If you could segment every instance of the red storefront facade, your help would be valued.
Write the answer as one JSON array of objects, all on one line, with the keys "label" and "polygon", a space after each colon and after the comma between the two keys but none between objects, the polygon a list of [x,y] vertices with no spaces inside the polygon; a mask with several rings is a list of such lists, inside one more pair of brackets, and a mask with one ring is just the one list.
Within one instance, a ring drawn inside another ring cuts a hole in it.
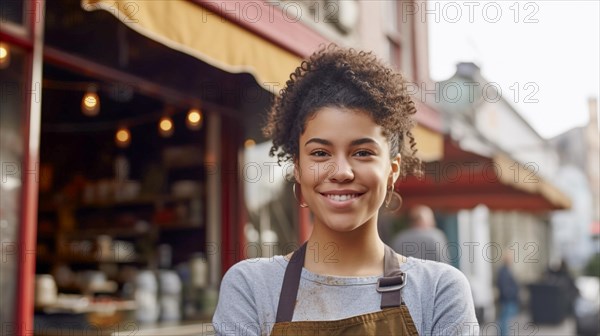
[{"label": "red storefront facade", "polygon": [[[34,288],[38,239],[38,219],[40,194],[40,155],[41,138],[48,139],[43,130],[43,105],[48,109],[41,92],[53,83],[46,78],[44,73],[60,73],[64,71],[96,81],[126,83],[136,93],[175,105],[179,109],[200,103],[206,114],[206,132],[203,137],[204,160],[216,163],[219,173],[206,181],[206,189],[214,191],[214,197],[208,197],[204,205],[207,209],[206,222],[211,224],[200,234],[205,241],[217,242],[218,250],[212,262],[219,264],[213,277],[217,281],[228,268],[239,260],[239,253],[245,241],[244,226],[248,220],[243,197],[243,185],[238,174],[241,161],[238,156],[244,142],[244,119],[239,117],[245,109],[244,102],[224,100],[203,93],[195,94],[193,89],[183,90],[180,81],[160,81],[160,75],[168,75],[168,70],[158,71],[155,77],[145,75],[155,64],[150,60],[140,68],[120,65],[121,57],[111,61],[95,55],[95,51],[80,52],[67,41],[61,41],[68,28],[79,29],[86,23],[97,24],[100,29],[85,30],[81,35],[73,34],[65,36],[85,41],[84,33],[95,34],[99,41],[87,41],[91,44],[110,43],[110,36],[98,31],[105,28],[99,24],[110,22],[109,28],[139,44],[141,50],[158,50],[174,60],[184,60],[172,53],[185,54],[194,74],[204,74],[219,85],[236,82],[232,90],[255,90],[257,86],[275,95],[297,64],[321,45],[329,43],[328,39],[298,20],[291,19],[280,7],[268,2],[231,3],[200,0],[137,2],[91,0],[82,2],[71,16],[60,17],[59,5],[41,0],[6,1],[0,32],[1,45],[12,55],[13,68],[22,58],[21,68],[15,76],[3,78],[3,117],[9,116],[6,109],[19,121],[2,134],[13,134],[20,139],[17,145],[2,145],[2,150],[15,155],[1,158],[3,165],[2,199],[12,199],[11,206],[2,205],[0,216],[16,234],[4,236],[2,257],[10,260],[2,266],[2,274],[9,286],[3,287],[2,308],[3,333],[32,334],[34,329]],[[417,116],[423,137],[439,138],[441,123],[438,113],[425,105],[418,102],[420,112]],[[305,209],[298,209],[297,240],[304,241],[310,233],[309,212]],[[200,19],[186,22],[199,28],[190,34],[178,29],[185,24],[178,14],[192,11]],[[196,41],[194,35],[211,35],[211,30],[220,34],[218,44],[207,44],[210,40]],[[260,51],[257,55],[239,52],[247,43],[256,43],[253,48]],[[18,179],[17,187],[8,187],[4,180],[6,174]],[[233,74],[249,73],[254,77],[251,81]],[[165,23],[151,18],[163,17],[154,13],[164,11]],[[14,296],[4,295],[4,289],[14,287]],[[8,105],[5,94],[20,102]],[[20,169],[18,174],[11,168],[14,161]],[[151,54],[138,57],[152,59]]]}]

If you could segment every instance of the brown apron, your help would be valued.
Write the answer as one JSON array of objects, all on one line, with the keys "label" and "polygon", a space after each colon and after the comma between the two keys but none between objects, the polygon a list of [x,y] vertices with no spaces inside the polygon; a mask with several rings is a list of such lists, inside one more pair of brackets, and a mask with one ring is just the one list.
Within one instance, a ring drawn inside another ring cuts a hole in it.
[{"label": "brown apron", "polygon": [[291,322],[296,302],[302,269],[304,265],[306,242],[293,255],[286,269],[279,301],[276,320],[271,333],[272,336],[295,336],[300,335],[304,336],[347,335],[419,335],[408,310],[401,296],[401,290],[406,283],[406,274],[400,270],[399,263],[394,251],[386,244],[384,258],[384,276],[379,279],[376,290],[381,293],[381,311],[351,317],[339,320],[315,321],[297,321]]}]

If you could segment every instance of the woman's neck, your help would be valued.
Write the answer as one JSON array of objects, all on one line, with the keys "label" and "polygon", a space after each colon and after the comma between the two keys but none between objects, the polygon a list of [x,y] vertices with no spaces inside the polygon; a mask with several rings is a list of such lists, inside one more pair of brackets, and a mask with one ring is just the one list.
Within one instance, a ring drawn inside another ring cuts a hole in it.
[{"label": "woman's neck", "polygon": [[369,223],[365,223],[353,231],[343,232],[334,231],[319,223],[315,223],[313,231],[307,243],[307,247],[304,266],[310,271],[317,274],[343,276],[368,276],[379,275],[383,273],[384,244],[378,236],[376,220]]}]

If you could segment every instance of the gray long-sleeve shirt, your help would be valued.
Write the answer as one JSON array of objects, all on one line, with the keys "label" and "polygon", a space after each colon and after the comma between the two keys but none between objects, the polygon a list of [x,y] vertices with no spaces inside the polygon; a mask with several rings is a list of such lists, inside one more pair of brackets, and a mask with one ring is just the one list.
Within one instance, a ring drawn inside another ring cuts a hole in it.
[{"label": "gray long-sleeve shirt", "polygon": [[[465,276],[458,270],[446,264],[412,258],[408,258],[407,262],[401,265],[401,270],[407,273],[407,283],[402,291],[402,295],[420,335],[478,335],[479,331],[469,284]],[[222,281],[218,305],[213,318],[213,325],[218,335],[268,335],[274,325],[278,302],[285,269],[288,262],[282,255],[271,258],[248,259],[238,263],[228,270]],[[336,320],[380,310],[381,295],[375,289],[379,276],[352,277],[325,276],[312,273],[303,268],[296,305],[292,321],[316,320]]]}]

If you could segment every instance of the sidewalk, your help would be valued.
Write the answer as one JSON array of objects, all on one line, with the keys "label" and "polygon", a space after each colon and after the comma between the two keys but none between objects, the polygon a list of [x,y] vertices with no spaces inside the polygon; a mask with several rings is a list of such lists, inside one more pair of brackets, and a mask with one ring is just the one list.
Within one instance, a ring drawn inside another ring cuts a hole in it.
[{"label": "sidewalk", "polygon": [[[529,312],[525,311],[520,313],[516,320],[512,323],[514,327],[509,331],[509,336],[518,335],[541,336],[572,336],[576,335],[576,325],[573,317],[566,318],[561,324],[555,325],[537,325],[532,322]],[[499,328],[496,323],[487,323],[480,326],[480,335],[485,336],[494,336],[499,335]]]}]

